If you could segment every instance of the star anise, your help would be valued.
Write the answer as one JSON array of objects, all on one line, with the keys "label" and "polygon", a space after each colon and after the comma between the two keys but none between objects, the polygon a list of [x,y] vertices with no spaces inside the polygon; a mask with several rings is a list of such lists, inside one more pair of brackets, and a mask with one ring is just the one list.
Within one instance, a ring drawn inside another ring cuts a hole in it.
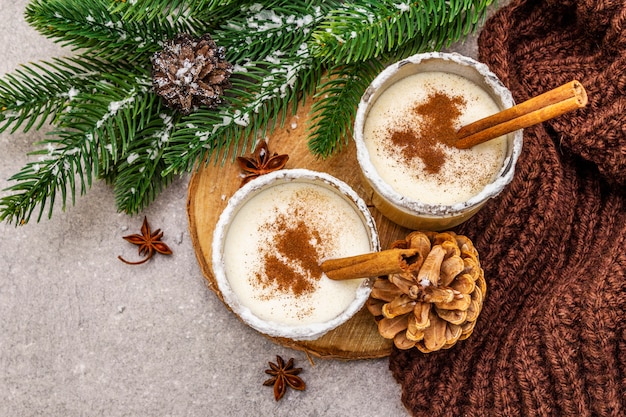
[{"label": "star anise", "polygon": [[288,387],[300,391],[305,390],[306,386],[305,382],[297,375],[302,371],[302,368],[294,368],[294,359],[290,358],[286,364],[285,363],[281,356],[276,355],[276,364],[268,362],[270,369],[265,370],[265,372],[273,377],[263,383],[264,386],[269,386],[273,385],[275,401],[279,401],[284,395]]},{"label": "star anise", "polygon": [[252,155],[237,157],[237,161],[245,175],[242,181],[242,186],[253,179],[261,175],[277,170],[282,169],[290,157],[286,154],[279,155],[275,152],[272,156],[269,151],[267,143],[264,141],[260,141],[257,145]]},{"label": "star anise", "polygon": [[126,260],[120,256],[118,256],[119,259],[127,264],[136,265],[144,263],[150,259],[154,254],[156,252],[166,255],[172,254],[171,249],[163,242],[161,240],[163,233],[159,228],[152,233],[146,216],[144,218],[141,230],[141,234],[135,234],[123,236],[125,240],[136,245],[139,245],[138,252],[140,256],[145,256],[145,258],[136,262],[131,262]]}]

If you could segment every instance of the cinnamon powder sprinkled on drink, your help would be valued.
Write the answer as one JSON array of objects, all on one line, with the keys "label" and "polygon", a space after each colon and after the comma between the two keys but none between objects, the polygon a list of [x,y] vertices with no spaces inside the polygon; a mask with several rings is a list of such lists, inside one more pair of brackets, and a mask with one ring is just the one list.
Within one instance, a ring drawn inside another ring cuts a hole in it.
[{"label": "cinnamon powder sprinkled on drink", "polygon": [[466,104],[465,98],[458,96],[451,97],[439,91],[435,91],[429,95],[425,102],[417,105],[412,109],[413,113],[421,118],[422,123],[417,129],[407,124],[399,130],[389,129],[390,146],[400,150],[403,159],[407,163],[416,158],[420,158],[424,162],[426,173],[438,173],[445,162],[445,154],[441,146],[452,146],[457,128],[455,124],[462,113],[462,109]]},{"label": "cinnamon powder sprinkled on drink", "polygon": [[322,278],[322,271],[320,266],[321,260],[324,255],[324,242],[327,240],[319,230],[301,220],[297,220],[298,215],[297,211],[289,215],[281,214],[273,225],[266,225],[276,231],[273,244],[275,251],[268,251],[263,254],[263,262],[261,270],[256,275],[256,280],[264,288],[273,288],[279,292],[299,297],[315,291],[317,282]]}]

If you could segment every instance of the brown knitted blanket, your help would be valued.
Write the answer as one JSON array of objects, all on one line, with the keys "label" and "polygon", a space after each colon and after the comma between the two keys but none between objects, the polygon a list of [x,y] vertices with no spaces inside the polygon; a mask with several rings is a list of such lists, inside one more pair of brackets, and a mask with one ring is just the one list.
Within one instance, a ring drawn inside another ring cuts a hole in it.
[{"label": "brown knitted blanket", "polygon": [[626,416],[626,0],[514,0],[488,20],[479,37],[480,60],[492,69],[520,102],[576,78],[583,83],[589,95],[588,107],[525,130],[523,152],[519,159],[514,180],[501,195],[456,231],[470,237],[478,248],[489,288],[483,309],[472,337],[447,350],[425,355],[416,350],[392,352],[390,369],[403,388],[403,402],[415,416]]}]

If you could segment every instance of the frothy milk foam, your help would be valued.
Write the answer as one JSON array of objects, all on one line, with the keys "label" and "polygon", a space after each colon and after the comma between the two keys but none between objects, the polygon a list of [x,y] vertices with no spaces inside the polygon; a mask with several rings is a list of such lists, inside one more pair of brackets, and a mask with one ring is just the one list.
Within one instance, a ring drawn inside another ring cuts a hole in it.
[{"label": "frothy milk foam", "polygon": [[[295,227],[298,223],[305,224],[308,230],[316,232],[309,243],[320,250],[323,259],[350,256],[371,252],[368,230],[356,208],[337,193],[322,186],[310,183],[296,182],[279,184],[259,192],[244,205],[232,220],[224,242],[224,253],[225,271],[232,289],[242,304],[249,308],[253,314],[264,320],[291,325],[303,325],[328,321],[338,316],[354,301],[356,292],[363,280],[334,281],[324,275],[312,282],[315,290],[299,295],[286,291],[279,291],[276,287],[260,285],[259,276],[263,274],[267,254],[275,255],[290,268],[306,276],[308,272],[304,270],[300,261],[286,258],[280,254],[277,235],[284,232],[284,228]],[[283,225],[277,228],[276,224]]]},{"label": "frothy milk foam", "polygon": [[506,154],[507,146],[505,136],[484,143],[467,150],[462,150],[440,144],[446,158],[439,172],[433,174],[425,171],[425,164],[418,158],[414,158],[408,165],[396,152],[388,153],[389,132],[400,124],[418,129],[422,122],[412,109],[416,106],[427,102],[429,95],[439,92],[451,97],[462,96],[467,104],[459,108],[461,112],[456,124],[458,128],[499,111],[497,104],[481,87],[458,75],[444,72],[425,72],[411,75],[395,83],[381,94],[371,108],[364,125],[363,139],[370,155],[371,161],[381,178],[397,192],[402,195],[423,203],[441,205],[452,205],[466,201],[471,197],[477,194],[496,177],[502,166]]}]

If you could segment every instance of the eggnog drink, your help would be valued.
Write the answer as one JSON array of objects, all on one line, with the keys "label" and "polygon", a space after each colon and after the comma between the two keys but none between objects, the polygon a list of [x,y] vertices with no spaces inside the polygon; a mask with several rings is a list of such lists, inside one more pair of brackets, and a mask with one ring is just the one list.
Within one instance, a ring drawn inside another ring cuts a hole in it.
[{"label": "eggnog drink", "polygon": [[[341,324],[347,311],[349,316],[360,309],[370,290],[367,280],[338,281],[329,279],[322,273],[320,263],[327,258],[345,257],[376,251],[378,245],[373,222],[364,203],[342,182],[339,188],[318,179],[329,177],[317,172],[313,177],[303,180],[276,181],[254,191],[254,187],[261,179],[251,182],[252,192],[232,214],[226,227],[218,263],[213,263],[219,275],[223,272],[232,295],[230,302],[241,308],[237,312],[256,329],[275,336],[285,336],[297,339],[307,339],[317,337],[324,326],[326,331]],[[301,329],[294,334],[273,332],[272,325],[286,331]],[[308,171],[304,170],[285,170],[282,174],[289,175],[289,171]]]},{"label": "eggnog drink", "polygon": [[372,200],[377,209],[391,221],[410,229],[443,230],[458,225],[476,213],[486,201],[500,193],[513,177],[515,164],[522,148],[522,132],[519,130],[465,150],[454,147],[457,131],[461,127],[515,105],[510,92],[485,65],[470,58],[454,53],[431,52],[412,56],[389,66],[376,77],[362,96],[355,118],[354,135],[357,151],[357,159],[363,175],[364,183],[372,188]]},{"label": "eggnog drink", "polygon": [[462,126],[499,111],[498,105],[484,90],[465,78],[447,72],[425,72],[408,76],[386,89],[372,106],[364,126],[363,138],[373,164],[382,179],[401,195],[427,204],[450,205],[464,202],[480,192],[486,185],[492,182],[502,167],[507,148],[506,137],[501,137],[466,150],[456,149],[452,142],[455,132]]}]

